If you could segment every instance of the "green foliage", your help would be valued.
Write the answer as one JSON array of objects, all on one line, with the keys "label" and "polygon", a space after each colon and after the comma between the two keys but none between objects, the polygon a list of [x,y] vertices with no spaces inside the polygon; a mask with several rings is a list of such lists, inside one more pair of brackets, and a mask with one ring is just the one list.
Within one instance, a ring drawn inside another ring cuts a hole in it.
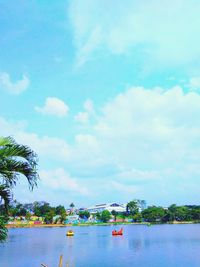
[{"label": "green foliage", "polygon": [[33,189],[33,187],[37,185],[38,176],[36,167],[37,165],[37,157],[35,153],[27,146],[18,144],[10,137],[0,137],[0,174],[1,184],[6,184],[9,188],[14,185],[16,184],[16,182],[20,176],[20,175],[24,175],[27,178],[30,188]]},{"label": "green foliage", "polygon": [[44,217],[47,213],[48,212],[49,212],[51,208],[49,203],[42,201],[44,202],[34,202],[34,204],[33,211],[36,216],[40,217]]},{"label": "green foliage", "polygon": [[101,220],[101,213],[97,212],[95,215],[95,216],[97,220]]},{"label": "green foliage", "polygon": [[30,220],[31,216],[31,213],[28,211],[26,211],[26,216],[25,214],[26,220]]},{"label": "green foliage", "polygon": [[55,210],[56,215],[61,215],[62,213],[66,213],[65,207],[61,205],[60,205],[56,207]]},{"label": "green foliage", "polygon": [[112,209],[111,213],[114,217],[115,222],[118,214],[118,212],[114,210],[113,210]]},{"label": "green foliage", "polygon": [[193,207],[195,208],[191,209],[191,216],[193,219],[194,220],[200,220],[200,207]]},{"label": "green foliage", "polygon": [[7,237],[7,229],[5,224],[6,224],[5,218],[1,216],[0,217],[0,242],[5,241]]},{"label": "green foliage", "polygon": [[133,217],[134,222],[142,222],[142,214],[138,212],[139,213],[136,213]]},{"label": "green foliage", "polygon": [[172,217],[171,219],[179,221],[186,221],[191,220],[193,216],[192,215],[191,210],[186,206],[177,206],[174,204],[170,206],[168,210],[170,211],[168,212],[171,212]]},{"label": "green foliage", "polygon": [[55,215],[55,208],[50,208],[50,210],[45,214],[44,221],[45,223],[49,224],[53,223],[53,218]]},{"label": "green foliage", "polygon": [[60,221],[61,223],[66,220],[66,211],[64,206],[60,205],[55,208],[55,213],[56,215],[60,215]]},{"label": "green foliage", "polygon": [[105,223],[109,221],[111,218],[111,213],[109,211],[105,210],[103,211],[102,212],[100,218],[101,221]]},{"label": "green foliage", "polygon": [[142,212],[142,217],[146,220],[144,221],[151,222],[161,222],[163,217],[164,217],[165,213],[165,212],[164,208],[160,207],[153,206],[148,208],[143,211]]},{"label": "green foliage", "polygon": [[86,211],[80,211],[79,213],[79,217],[83,219],[87,218],[85,219],[87,219],[91,216],[90,215],[89,211],[85,210]]},{"label": "green foliage", "polygon": [[71,203],[70,206],[70,208],[74,209],[73,208],[75,207],[74,203]]},{"label": "green foliage", "polygon": [[127,207],[126,208],[128,213],[132,215],[133,215],[137,214],[139,210],[138,206],[138,202],[136,201],[130,201],[127,205]]},{"label": "green foliage", "polygon": [[[0,137],[0,205],[3,201],[4,204],[6,213],[7,213],[9,204],[11,200],[11,190],[13,186],[14,186],[21,175],[25,176],[27,178],[30,189],[32,189],[37,185],[37,181],[39,177],[37,173],[37,156],[28,146],[17,144],[13,138],[9,137]],[[0,241],[5,239],[7,235],[7,232],[5,228],[6,214],[3,214],[0,221]],[[14,215],[26,215],[26,210],[22,207],[16,207],[12,211]]]},{"label": "green foliage", "polygon": [[9,189],[8,185],[4,184],[0,184],[0,204],[3,199],[4,202],[5,208],[7,211],[9,203],[11,199],[11,195],[10,188]]}]

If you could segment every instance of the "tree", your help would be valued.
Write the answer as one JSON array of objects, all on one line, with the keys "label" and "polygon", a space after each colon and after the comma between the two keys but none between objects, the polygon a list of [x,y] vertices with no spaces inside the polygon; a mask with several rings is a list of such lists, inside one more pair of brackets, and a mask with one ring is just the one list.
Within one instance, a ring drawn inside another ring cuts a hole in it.
[{"label": "tree", "polygon": [[118,214],[118,212],[114,210],[112,210],[111,213],[114,217],[115,222],[116,220],[116,218]]},{"label": "tree", "polygon": [[99,212],[98,211],[95,215],[96,219],[100,221],[101,219],[101,213]]},{"label": "tree", "polygon": [[137,213],[133,216],[133,220],[136,222],[142,222],[142,217],[141,213],[137,212],[139,213]]},{"label": "tree", "polygon": [[60,205],[56,207],[55,210],[56,215],[61,215],[61,213],[66,212],[65,207],[61,205]]},{"label": "tree", "polygon": [[168,210],[171,216],[171,221],[175,220],[180,221],[186,221],[191,220],[193,216],[192,217],[192,212],[191,210],[195,208],[190,208],[186,206],[177,206],[174,204],[172,205],[168,208]]},{"label": "tree", "polygon": [[[37,185],[37,181],[39,177],[37,173],[37,155],[27,146],[16,143],[14,139],[10,137],[0,137],[0,204],[3,202],[7,210],[11,197],[11,192],[14,185],[16,185],[17,180],[23,175],[27,178],[29,187],[31,190]],[[1,219],[0,228],[0,240],[4,240],[6,236],[5,223],[5,216],[4,219]]]},{"label": "tree", "polygon": [[1,137],[0,140],[0,170],[1,184],[7,185],[9,189],[16,184],[17,181],[21,174],[22,175],[23,175],[27,178],[30,189],[33,189],[37,184],[38,176],[36,168],[37,164],[37,157],[35,153],[27,146],[18,144],[10,137],[5,138]]},{"label": "tree", "polygon": [[35,215],[39,217],[43,217],[45,216],[47,212],[49,212],[51,208],[49,203],[44,201],[40,201],[42,202],[34,202],[34,204],[33,211]]},{"label": "tree", "polygon": [[132,215],[133,215],[137,214],[139,210],[138,206],[138,202],[136,201],[130,201],[127,205],[126,210],[127,208],[127,212],[131,214]]},{"label": "tree", "polygon": [[25,215],[26,219],[26,220],[30,220],[31,216],[31,214],[28,210],[26,213],[26,217]]},{"label": "tree", "polygon": [[86,210],[84,211],[80,211],[79,213],[79,217],[83,219],[88,219],[90,216],[90,212]]},{"label": "tree", "polygon": [[177,208],[175,213],[176,217],[176,220],[181,221],[186,221],[191,220],[191,216],[189,208],[185,206],[180,206],[178,207]]},{"label": "tree", "polygon": [[126,217],[127,217],[127,213],[126,212],[122,212],[121,214],[120,212],[120,216],[123,220],[124,222]]},{"label": "tree", "polygon": [[111,214],[108,210],[104,210],[103,212],[102,210],[101,216],[102,217],[100,217],[102,222],[106,223],[107,222],[111,219]]},{"label": "tree", "polygon": [[70,214],[73,214],[74,212],[74,208],[75,206],[73,202],[69,205],[70,209]]},{"label": "tree", "polygon": [[59,205],[59,207],[58,205],[55,209],[55,213],[56,215],[60,215],[61,216],[60,219],[61,223],[66,220],[66,211],[64,206]]},{"label": "tree", "polygon": [[191,215],[193,220],[200,220],[200,207],[194,207],[191,211]]},{"label": "tree", "polygon": [[44,221],[45,223],[49,224],[53,222],[53,218],[55,215],[55,208],[50,208],[50,210],[45,214]]},{"label": "tree", "polygon": [[73,202],[70,204],[70,208],[72,208],[72,210],[75,206]]},{"label": "tree", "polygon": [[142,216],[145,220],[145,221],[149,222],[153,222],[162,221],[163,218],[165,214],[165,210],[161,207],[151,206],[153,207],[148,207],[148,208],[142,211]]}]

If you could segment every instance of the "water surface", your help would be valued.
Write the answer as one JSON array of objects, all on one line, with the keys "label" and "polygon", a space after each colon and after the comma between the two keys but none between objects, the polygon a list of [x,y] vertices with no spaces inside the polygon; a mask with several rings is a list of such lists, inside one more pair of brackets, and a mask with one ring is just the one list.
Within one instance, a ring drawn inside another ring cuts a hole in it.
[{"label": "water surface", "polygon": [[66,237],[67,228],[63,227],[47,228],[31,228],[9,229],[9,238],[7,242],[0,245],[0,267],[40,267],[42,262],[46,264],[50,267],[57,267],[60,254],[63,254],[64,262],[68,262],[70,267],[124,267],[148,267],[178,267],[193,267],[200,266],[200,224],[192,225],[158,225],[149,227],[142,225],[128,225],[124,226],[124,236],[112,237],[111,232],[114,228],[113,226],[102,226],[74,227],[75,237]]}]

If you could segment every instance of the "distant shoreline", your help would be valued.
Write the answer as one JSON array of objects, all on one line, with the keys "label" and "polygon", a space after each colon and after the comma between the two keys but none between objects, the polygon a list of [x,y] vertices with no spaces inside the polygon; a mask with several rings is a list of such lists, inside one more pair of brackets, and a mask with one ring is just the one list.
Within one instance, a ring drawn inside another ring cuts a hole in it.
[{"label": "distant shoreline", "polygon": [[121,222],[115,223],[111,222],[107,223],[96,223],[72,224],[39,224],[35,225],[25,224],[8,224],[6,225],[7,229],[14,228],[36,228],[55,227],[73,227],[92,226],[108,226],[127,225],[144,225],[148,226],[155,225],[174,224],[174,225],[183,224],[199,224],[200,222],[198,221],[176,221],[172,222],[162,223],[158,223],[134,222]]}]

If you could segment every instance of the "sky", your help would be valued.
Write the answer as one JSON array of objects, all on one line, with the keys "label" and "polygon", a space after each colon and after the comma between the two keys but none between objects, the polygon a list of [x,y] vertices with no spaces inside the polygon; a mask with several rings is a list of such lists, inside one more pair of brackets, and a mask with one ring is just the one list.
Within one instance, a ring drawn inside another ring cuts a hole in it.
[{"label": "sky", "polygon": [[133,199],[145,199],[148,205],[193,204],[200,204],[200,83],[200,0],[174,0],[173,4],[167,0],[67,0],[52,1],[44,0],[20,0],[6,1],[0,0],[0,136],[13,136],[17,142],[30,146],[38,155],[39,160],[38,169],[40,176],[38,187],[32,192],[28,191],[27,180],[21,176],[14,191],[14,198],[24,203],[45,200],[54,205],[61,204],[68,206],[73,201],[77,207],[84,207],[103,202],[116,202],[125,203]]}]

